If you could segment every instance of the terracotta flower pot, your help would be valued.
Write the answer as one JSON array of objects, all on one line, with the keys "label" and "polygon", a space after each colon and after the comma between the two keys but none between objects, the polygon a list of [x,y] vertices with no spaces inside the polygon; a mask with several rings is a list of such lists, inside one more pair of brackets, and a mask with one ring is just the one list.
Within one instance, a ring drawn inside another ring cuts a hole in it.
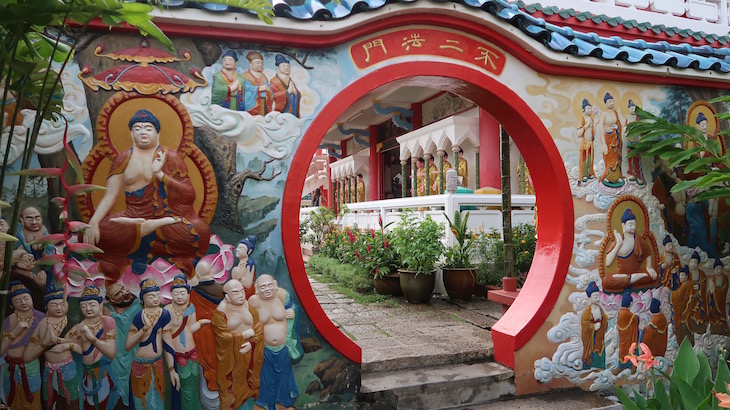
[{"label": "terracotta flower pot", "polygon": [[513,292],[517,290],[517,278],[513,277],[504,277],[502,283],[502,289],[506,291],[510,291]]},{"label": "terracotta flower pot", "polygon": [[444,285],[448,295],[451,299],[466,300],[470,300],[476,283],[476,268],[443,268]]},{"label": "terracotta flower pot", "polygon": [[384,295],[403,296],[403,292],[401,288],[400,281],[400,277],[397,273],[393,273],[379,278],[374,278],[374,288],[376,293]]},{"label": "terracotta flower pot", "polygon": [[416,304],[429,302],[435,286],[435,276],[433,273],[429,274],[420,274],[416,275],[417,272],[400,269],[399,268],[400,282],[403,293],[408,302]]}]

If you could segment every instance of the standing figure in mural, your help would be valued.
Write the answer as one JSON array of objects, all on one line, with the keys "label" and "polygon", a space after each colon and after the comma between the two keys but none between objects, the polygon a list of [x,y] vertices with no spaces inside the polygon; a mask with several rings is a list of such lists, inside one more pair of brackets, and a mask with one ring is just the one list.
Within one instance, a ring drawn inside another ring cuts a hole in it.
[{"label": "standing figure in mural", "polygon": [[126,350],[125,346],[129,330],[132,324],[133,318],[141,311],[142,307],[140,303],[136,303],[137,297],[127,287],[120,283],[115,283],[110,285],[106,289],[106,299],[110,306],[110,315],[115,321],[117,337],[116,342],[116,353],[111,364],[111,369],[116,381],[114,388],[114,392],[111,396],[109,403],[110,408],[121,404],[125,407],[129,407],[129,389],[130,369],[137,349],[136,345],[132,350]]},{"label": "standing figure in mural", "polygon": [[416,181],[414,181],[413,188],[414,191],[413,196],[425,196],[427,193],[425,185],[425,178],[426,174],[425,161],[422,157],[418,157],[416,164]]},{"label": "standing figure in mural", "polygon": [[275,64],[277,67],[277,74],[270,80],[270,85],[274,103],[273,109],[282,113],[290,113],[300,118],[300,106],[301,94],[294,82],[290,77],[291,69],[290,61],[283,55],[277,54],[275,58]]},{"label": "standing figure in mural", "polygon": [[40,361],[36,358],[30,362],[24,362],[24,352],[31,336],[45,317],[42,313],[34,309],[30,292],[20,281],[10,281],[7,294],[14,312],[4,320],[2,344],[0,348],[0,355],[5,355],[7,370],[3,375],[3,393],[5,398],[4,403],[12,409],[41,409],[42,405],[40,396],[41,382]]},{"label": "standing figure in mural", "polygon": [[439,171],[437,166],[435,163],[433,155],[429,159],[428,171],[429,173],[429,181],[432,186],[428,188],[429,190],[429,195],[434,195],[438,194],[438,183]]},{"label": "standing figure in mural", "polygon": [[664,251],[662,261],[659,266],[660,268],[661,286],[666,287],[672,290],[676,289],[679,285],[678,280],[678,276],[681,265],[680,259],[674,250],[674,246],[670,236],[666,235],[663,241],[663,245]]},{"label": "standing figure in mural", "polygon": [[660,300],[653,298],[650,305],[650,310],[652,314],[649,322],[644,329],[643,333],[642,342],[648,346],[654,356],[663,356],[666,352],[668,333],[667,335],[668,323],[666,317],[661,311]]},{"label": "standing figure in mural", "polygon": [[706,318],[707,312],[707,278],[705,272],[700,269],[700,255],[696,250],[692,255],[689,262],[689,280],[692,284],[693,289],[696,291],[697,308],[692,311],[689,322],[689,327],[692,332],[702,335],[706,332],[707,328]]},{"label": "standing figure in mural", "polygon": [[258,312],[260,321],[263,326],[263,333],[265,345],[263,364],[261,371],[261,384],[259,397],[255,402],[258,407],[268,410],[276,410],[279,405],[286,408],[292,407],[299,393],[294,377],[292,365],[292,360],[300,360],[301,356],[293,357],[290,350],[296,350],[296,346],[299,342],[294,305],[288,292],[284,289],[279,288],[277,283],[271,275],[266,274],[260,276],[256,282],[256,294],[251,297],[250,304]]},{"label": "standing figure in mural", "polygon": [[[199,364],[204,374],[200,381],[200,397],[202,406],[207,410],[215,410],[220,409],[220,402],[217,390],[217,378],[216,371],[217,365],[216,344],[212,326],[205,326],[192,336],[198,350]],[[191,303],[195,306],[196,315],[199,320],[210,320],[217,308],[224,298],[223,286],[215,281],[211,273],[211,266],[209,262],[199,261],[195,268],[197,284],[192,289],[190,296]]]},{"label": "standing figure in mural", "polygon": [[250,64],[249,70],[245,71],[242,75],[244,82],[244,97],[245,109],[252,115],[261,115],[263,116],[272,111],[273,99],[273,95],[268,80],[263,72],[263,58],[262,54],[252,51],[247,54],[246,57]]},{"label": "standing figure in mural", "polygon": [[459,157],[458,166],[458,176],[461,177],[461,186],[468,188],[468,165],[467,161],[464,157],[464,152],[461,147],[458,152],[458,159]]},{"label": "standing figure in mural", "polygon": [[236,256],[239,260],[239,264],[231,269],[231,279],[236,279],[243,285],[246,292],[247,301],[255,292],[254,282],[256,275],[256,263],[254,259],[251,255],[255,249],[256,243],[256,237],[253,235],[249,235],[240,241],[236,249]]},{"label": "standing figure in mural", "polygon": [[712,275],[708,277],[707,288],[707,298],[708,320],[710,323],[710,332],[713,334],[724,335],[728,335],[727,312],[727,308],[726,304],[728,289],[728,280],[724,272],[724,267],[721,260],[716,259],[713,268]]},{"label": "standing figure in mural", "polygon": [[135,346],[139,345],[131,367],[130,384],[130,409],[163,409],[165,396],[165,365],[162,360],[164,355],[170,377],[172,387],[179,391],[180,383],[179,377],[175,369],[174,352],[169,345],[163,338],[169,335],[162,330],[171,320],[170,313],[160,306],[160,288],[154,280],[148,278],[141,281],[139,298],[144,308],[134,318],[127,337],[125,346],[126,350],[130,350]]},{"label": "standing figure in mural", "polygon": [[582,357],[584,369],[595,368],[605,368],[605,360],[604,339],[607,321],[607,318],[603,309],[600,304],[600,292],[598,287],[595,282],[591,282],[586,289],[586,293],[590,300],[590,303],[583,312],[581,316],[581,330],[583,349],[583,353]]},{"label": "standing figure in mural", "polygon": [[180,274],[174,278],[171,287],[172,303],[164,307],[170,314],[171,320],[163,329],[163,334],[170,334],[171,344],[177,366],[177,371],[180,381],[179,388],[172,392],[173,400],[179,400],[185,404],[186,409],[202,409],[199,394],[199,374],[198,355],[193,335],[203,326],[212,322],[205,319],[197,320],[195,306],[189,303],[190,297],[190,289],[185,274]]},{"label": "standing figure in mural", "polygon": [[74,326],[68,334],[66,341],[74,342],[73,351],[82,356],[83,370],[82,379],[83,405],[85,410],[98,409],[103,410],[108,408],[110,396],[115,389],[116,382],[111,369],[111,362],[116,354],[116,332],[115,321],[111,317],[102,315],[102,304],[103,300],[100,290],[95,286],[87,286],[82,292],[79,302],[79,306],[84,318],[82,322]]},{"label": "standing figure in mural", "polygon": [[[630,208],[626,208],[621,218],[622,234],[615,230],[613,231],[614,243],[608,243],[608,252],[605,259],[605,267],[607,268],[616,260],[617,270],[611,274],[607,272],[603,280],[604,292],[620,293],[628,289],[635,290],[654,286],[658,276],[653,264],[652,247],[647,239],[637,235],[636,217]],[[650,231],[644,233],[650,235]]]},{"label": "standing figure in mural", "polygon": [[689,278],[689,267],[686,265],[680,269],[679,278],[679,287],[671,293],[670,299],[672,306],[672,320],[675,337],[680,346],[685,338],[689,338],[690,343],[694,345],[694,336],[689,326],[690,318],[699,307],[698,303],[697,292]]},{"label": "standing figure in mural", "polygon": [[582,99],[582,105],[583,115],[580,117],[578,127],[578,137],[582,139],[580,151],[580,158],[579,162],[580,174],[579,184],[588,182],[591,179],[595,179],[595,174],[593,169],[594,149],[594,129],[593,108],[587,99]]},{"label": "standing figure in mural", "polygon": [[364,181],[363,176],[360,172],[357,176],[357,202],[364,202],[366,199],[365,185]]},{"label": "standing figure in mural", "polygon": [[[641,155],[635,155],[635,156],[628,158],[628,166],[627,173],[630,181],[636,181],[640,185],[644,185],[646,184],[641,164]],[[637,120],[636,111],[636,106],[630,98],[628,104],[629,115],[625,122],[625,126]],[[637,141],[637,138],[628,138],[627,149],[629,154],[631,151],[631,145]]]},{"label": "standing figure in mural", "polygon": [[605,167],[605,171],[601,178],[602,183],[608,187],[617,188],[623,186],[625,182],[621,169],[622,155],[621,124],[618,114],[614,108],[614,99],[612,95],[607,92],[604,97],[604,102],[606,106],[606,110],[601,113],[598,119],[599,134],[604,137],[603,152]]},{"label": "standing figure in mural", "polygon": [[708,222],[717,221],[717,201],[715,200],[696,202],[689,200],[694,193],[700,193],[695,190],[688,189],[686,193],[688,198],[685,207],[685,214],[686,222],[685,227],[688,232],[685,245],[690,248],[694,248],[698,247],[707,253],[709,257],[713,258],[717,256],[717,249],[713,241],[711,241],[711,229],[708,225]]},{"label": "standing figure in mural", "polygon": [[244,111],[244,95],[243,78],[237,71],[238,56],[235,51],[229,50],[223,54],[221,61],[222,65],[221,71],[213,74],[213,78],[211,94],[211,102],[226,108],[237,111]]},{"label": "standing figure in mural", "polygon": [[[159,144],[160,120],[149,111],[141,109],[128,121],[133,147],[118,154],[112,163],[106,183],[107,188],[89,223],[90,227],[84,233],[84,243],[97,244],[105,253],[95,254],[99,269],[105,276],[108,284],[115,283],[131,262],[133,272],[139,275],[145,272],[149,255],[167,256],[188,275],[193,275],[193,261],[206,253],[209,245],[210,229],[207,223],[200,218],[193,205],[196,194],[183,159],[178,153]],[[120,214],[108,215],[118,195],[123,192],[126,200],[126,210]]]},{"label": "standing figure in mural", "polygon": [[617,315],[617,323],[619,342],[619,363],[625,367],[631,366],[631,362],[625,358],[627,355],[636,353],[636,351],[631,352],[631,345],[639,342],[639,318],[630,309],[633,303],[633,299],[630,292],[625,292],[622,297],[621,307]]},{"label": "standing figure in mural", "polygon": [[45,359],[45,365],[43,371],[43,378],[42,395],[45,408],[52,409],[78,409],[80,388],[77,379],[77,369],[72,356],[73,342],[57,344],[58,338],[65,338],[73,326],[69,322],[67,317],[68,305],[64,299],[64,291],[52,285],[47,289],[44,299],[47,315],[45,320],[41,321],[30,338],[23,356],[24,363],[31,362],[43,354]]},{"label": "standing figure in mural", "polygon": [[217,380],[221,409],[237,409],[250,399],[254,400],[259,397],[260,376],[262,365],[264,361],[264,329],[259,320],[258,312],[250,306],[246,299],[244,286],[237,279],[232,279],[224,285],[224,301],[212,315],[212,326],[215,337],[217,359]]}]

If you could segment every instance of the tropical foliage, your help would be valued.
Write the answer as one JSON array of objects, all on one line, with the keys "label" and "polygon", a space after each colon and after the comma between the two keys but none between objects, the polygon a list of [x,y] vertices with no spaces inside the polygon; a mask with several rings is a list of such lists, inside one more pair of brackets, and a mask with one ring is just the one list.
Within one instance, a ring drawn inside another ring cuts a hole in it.
[{"label": "tropical foliage", "polygon": [[[497,229],[493,228],[486,232],[477,234],[475,254],[479,256],[480,260],[477,266],[477,280],[479,284],[501,285],[501,278],[505,276],[505,246],[500,233]],[[530,224],[518,224],[513,229],[512,241],[514,248],[513,256],[515,269],[518,273],[518,280],[524,280],[533,260],[537,240],[535,227]]]},{"label": "tropical foliage", "polygon": [[446,248],[444,255],[445,259],[443,266],[445,268],[470,268],[474,265],[471,261],[472,254],[475,248],[474,243],[475,239],[474,235],[467,231],[467,224],[470,213],[467,211],[462,219],[460,210],[455,211],[452,220],[448,215],[444,214],[449,224],[450,231],[454,236],[456,243]]},{"label": "tropical foliage", "polygon": [[393,231],[393,245],[397,254],[400,267],[407,270],[414,271],[418,274],[432,274],[436,263],[441,257],[444,250],[441,240],[443,235],[443,224],[436,223],[429,215],[423,220],[419,221],[410,213],[404,213],[401,217],[400,223]]},{"label": "tropical foliage", "polygon": [[[730,397],[728,393],[730,381],[730,372],[726,361],[721,356],[714,376],[707,357],[701,350],[695,353],[689,341],[685,339],[679,349],[671,375],[655,367],[657,363],[650,350],[645,344],[640,343],[642,353],[639,357],[634,354],[626,356],[636,367],[638,372],[644,373],[648,382],[644,389],[647,393],[641,394],[632,387],[625,388],[633,395],[633,399],[621,388],[616,388],[616,393],[625,409],[631,410],[658,409],[705,409],[730,408]],[[630,351],[634,351],[635,346],[631,346]]]},{"label": "tropical foliage", "polygon": [[[730,154],[723,154],[721,143],[713,138],[706,138],[697,127],[675,124],[641,109],[637,108],[636,113],[639,119],[627,126],[627,136],[630,140],[638,136],[638,142],[631,143],[628,158],[641,154],[649,154],[658,157],[666,162],[669,168],[679,171],[683,180],[673,186],[670,191],[675,192],[692,189],[698,193],[691,196],[691,200],[696,202],[712,199],[730,200]],[[730,95],[711,100],[711,103],[730,103]],[[717,118],[724,121],[730,119],[730,113],[718,113]],[[730,130],[723,130],[718,134],[723,137],[730,134]]]}]

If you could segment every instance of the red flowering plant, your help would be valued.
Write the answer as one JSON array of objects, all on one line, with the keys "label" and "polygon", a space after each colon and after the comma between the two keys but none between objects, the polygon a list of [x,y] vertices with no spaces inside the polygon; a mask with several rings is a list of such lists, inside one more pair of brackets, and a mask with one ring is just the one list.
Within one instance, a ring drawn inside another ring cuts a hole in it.
[{"label": "red flowering plant", "polygon": [[397,256],[394,250],[390,245],[390,239],[385,231],[389,224],[383,227],[382,216],[379,215],[378,219],[379,225],[379,230],[371,229],[361,234],[361,239],[360,243],[358,265],[362,266],[366,271],[376,279],[386,276],[395,270],[397,266]]},{"label": "red flowering plant", "polygon": [[[690,343],[686,338],[682,343],[675,359],[671,375],[663,371],[658,367],[659,363],[653,355],[649,347],[643,343],[639,344],[642,354],[638,356],[634,353],[626,356],[625,360],[629,361],[636,367],[638,372],[650,372],[650,378],[644,394],[638,392],[632,387],[626,389],[633,394],[633,400],[622,388],[616,387],[616,393],[625,409],[705,409],[730,408],[730,374],[724,353],[720,354],[717,363],[717,368],[713,375],[709,360],[702,350],[694,352]],[[630,348],[631,353],[635,351],[636,342]]]}]

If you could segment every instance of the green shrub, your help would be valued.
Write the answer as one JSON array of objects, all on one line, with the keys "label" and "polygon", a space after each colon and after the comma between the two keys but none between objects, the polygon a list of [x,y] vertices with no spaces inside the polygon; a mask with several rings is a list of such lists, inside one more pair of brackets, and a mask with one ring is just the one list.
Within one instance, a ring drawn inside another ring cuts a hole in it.
[{"label": "green shrub", "polygon": [[370,292],[373,288],[373,279],[365,270],[358,266],[341,262],[336,259],[319,255],[313,255],[307,263],[306,268],[308,274],[320,274],[344,286],[362,293]]}]

